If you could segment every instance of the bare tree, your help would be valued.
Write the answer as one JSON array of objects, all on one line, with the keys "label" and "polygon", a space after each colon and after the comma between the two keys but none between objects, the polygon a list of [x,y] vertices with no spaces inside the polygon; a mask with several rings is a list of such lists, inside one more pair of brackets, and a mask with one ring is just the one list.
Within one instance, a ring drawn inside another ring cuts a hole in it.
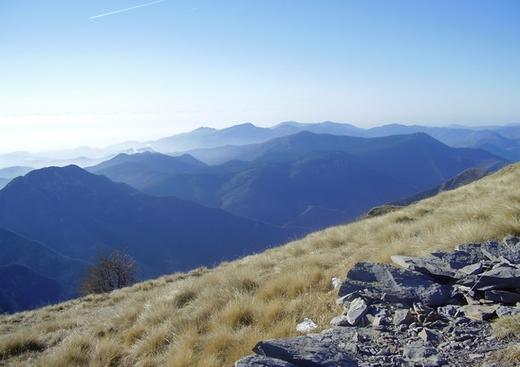
[{"label": "bare tree", "polygon": [[88,268],[85,276],[80,286],[80,293],[82,296],[94,293],[103,293],[107,292],[134,284],[136,280],[137,266],[136,262],[128,255],[118,250],[115,250],[108,255],[102,253],[98,254],[96,262]]}]

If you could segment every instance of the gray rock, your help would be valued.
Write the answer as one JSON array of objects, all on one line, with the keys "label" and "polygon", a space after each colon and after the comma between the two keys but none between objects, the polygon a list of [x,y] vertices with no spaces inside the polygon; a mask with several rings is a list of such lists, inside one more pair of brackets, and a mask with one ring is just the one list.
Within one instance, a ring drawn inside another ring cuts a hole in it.
[{"label": "gray rock", "polygon": [[425,342],[428,342],[433,344],[437,344],[441,342],[443,338],[442,337],[442,333],[436,330],[425,328],[424,328],[419,332],[418,336]]},{"label": "gray rock", "polygon": [[481,320],[485,321],[493,319],[496,315],[496,311],[499,306],[497,305],[465,305],[460,308],[460,310],[467,318],[480,321]]},{"label": "gray rock", "polygon": [[426,345],[421,342],[412,342],[414,343],[409,343],[404,346],[403,353],[403,357],[408,360],[418,362],[422,361],[432,356],[437,354],[437,350],[430,346]]},{"label": "gray rock", "polygon": [[349,326],[351,325],[348,320],[347,316],[343,315],[339,315],[339,316],[334,317],[330,322],[331,325],[336,326]]},{"label": "gray rock", "polygon": [[438,313],[446,318],[450,319],[454,319],[457,315],[458,312],[460,308],[460,306],[456,305],[445,305],[447,306],[442,306],[437,308]]},{"label": "gray rock", "polygon": [[389,321],[387,317],[383,316],[375,316],[372,321],[372,326],[377,327],[381,327],[385,326],[389,324]]},{"label": "gray rock", "polygon": [[364,295],[364,293],[362,290],[359,290],[349,293],[337,298],[336,300],[336,304],[339,305],[346,305],[351,302],[355,299],[360,297]]},{"label": "gray rock", "polygon": [[520,237],[511,235],[504,237],[503,242],[505,246],[512,247],[520,246]]},{"label": "gray rock", "polygon": [[501,306],[496,309],[496,313],[498,317],[512,316],[520,313],[520,307],[510,306]]},{"label": "gray rock", "polygon": [[455,320],[455,325],[464,325],[470,323],[471,321],[468,317],[464,316],[458,316]]},{"label": "gray rock", "polygon": [[450,268],[450,265],[441,258],[433,256],[420,257],[398,256],[391,256],[391,260],[397,265],[405,269],[416,271],[442,281],[448,281],[456,277],[457,269]]},{"label": "gray rock", "polygon": [[447,361],[443,358],[437,355],[435,355],[433,356],[428,358],[424,361],[422,362],[422,366],[425,367],[438,367],[445,366],[447,365]]},{"label": "gray rock", "polygon": [[458,284],[469,287],[475,290],[482,290],[509,289],[517,287],[520,282],[520,269],[512,267],[501,267],[489,270],[477,275],[472,275],[462,279],[457,282]]},{"label": "gray rock", "polygon": [[358,365],[352,355],[325,334],[321,334],[314,336],[306,336],[289,339],[266,341],[259,342],[254,348],[254,352],[260,355],[277,359],[291,363],[299,367],[357,367]]},{"label": "gray rock", "polygon": [[438,330],[441,330],[445,328],[449,325],[446,321],[440,320],[436,320],[432,321],[425,321],[423,326]]},{"label": "gray rock", "polygon": [[452,303],[457,305],[457,302],[462,305],[463,304],[469,304],[478,303],[478,299],[476,291],[475,291],[470,287],[465,286],[457,284],[454,284],[452,290],[451,297],[456,301]]},{"label": "gray rock", "polygon": [[485,298],[488,300],[499,303],[508,304],[515,304],[520,301],[520,294],[508,291],[500,290],[491,290],[489,291],[485,291]]},{"label": "gray rock", "polygon": [[256,355],[251,355],[253,356],[248,356],[236,362],[234,366],[237,367],[298,367],[291,363],[276,359],[264,356]]},{"label": "gray rock", "polygon": [[484,260],[489,260],[486,255],[482,252],[482,247],[483,245],[479,243],[471,243],[467,244],[461,244],[457,246],[456,245],[455,252],[462,252],[467,254],[470,258],[474,260],[474,261],[469,262],[471,263],[469,264],[478,262]]},{"label": "gray rock", "polygon": [[415,314],[420,321],[424,321],[424,319],[434,312],[434,309],[425,305],[422,303],[418,302],[413,304],[413,310]]},{"label": "gray rock", "polygon": [[481,251],[468,251],[460,249],[452,252],[435,252],[430,255],[441,259],[449,265],[453,269],[460,269],[468,265],[482,261],[485,258]]},{"label": "gray rock", "polygon": [[346,314],[347,321],[352,325],[357,325],[361,320],[367,312],[368,306],[364,299],[362,298],[357,298],[352,301],[348,310]]},{"label": "gray rock", "polygon": [[425,275],[417,272],[404,269],[399,269],[389,265],[366,263],[357,263],[349,272],[345,281],[340,288],[339,295],[343,296],[353,292],[365,290],[365,295],[374,300],[380,300],[384,298],[386,302],[397,303],[409,306],[415,302],[423,302],[430,305],[444,305],[450,303],[451,286],[438,284]]},{"label": "gray rock", "polygon": [[296,330],[301,333],[309,333],[316,329],[318,327],[316,323],[312,320],[308,318],[304,318],[304,320],[296,325]]},{"label": "gray rock", "polygon": [[496,261],[500,261],[504,259],[512,263],[520,264],[520,243],[516,237],[510,237],[505,238],[502,244],[492,241],[482,245],[482,252],[491,260]]},{"label": "gray rock", "polygon": [[481,273],[488,269],[489,265],[487,267],[484,262],[479,262],[474,264],[468,265],[458,270],[457,278],[461,278],[470,275],[480,274]]},{"label": "gray rock", "polygon": [[410,325],[414,320],[412,315],[409,309],[398,309],[394,312],[393,321],[394,325],[398,326],[399,325]]}]

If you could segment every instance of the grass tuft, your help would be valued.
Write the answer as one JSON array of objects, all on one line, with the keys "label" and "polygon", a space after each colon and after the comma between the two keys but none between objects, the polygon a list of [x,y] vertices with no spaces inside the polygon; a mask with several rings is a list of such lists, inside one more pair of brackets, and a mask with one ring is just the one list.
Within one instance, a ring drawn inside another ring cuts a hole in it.
[{"label": "grass tuft", "polygon": [[41,352],[46,348],[46,344],[38,337],[29,332],[18,332],[17,334],[4,336],[0,338],[0,360],[4,360],[13,357],[26,353],[31,352]]}]

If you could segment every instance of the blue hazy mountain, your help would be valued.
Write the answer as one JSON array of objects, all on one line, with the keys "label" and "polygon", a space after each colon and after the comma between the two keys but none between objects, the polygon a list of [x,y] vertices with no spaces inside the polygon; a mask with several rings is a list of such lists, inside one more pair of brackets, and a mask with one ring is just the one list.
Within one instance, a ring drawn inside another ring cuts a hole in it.
[{"label": "blue hazy mountain", "polygon": [[[210,208],[172,197],[153,197],[142,193],[125,184],[113,182],[105,177],[92,174],[76,166],[69,166],[61,168],[53,167],[33,171],[23,177],[16,178],[0,191],[0,227],[44,244],[55,252],[84,261],[91,261],[99,249],[119,248],[127,252],[136,259],[145,277],[194,268],[203,265],[212,265],[221,261],[264,249],[285,242],[293,232],[232,215],[220,209]],[[78,280],[72,279],[76,286]]]},{"label": "blue hazy mountain", "polygon": [[[336,135],[345,135],[357,137],[378,137],[419,133],[425,133],[450,146],[455,147],[481,148],[512,161],[520,160],[520,125],[473,127],[456,126],[436,127],[416,125],[389,124],[367,129],[359,128],[350,124],[325,121],[320,123],[305,124],[296,122],[285,122],[269,128],[257,127],[250,123],[237,125],[223,129],[201,128],[188,133],[180,134],[146,143],[158,151],[168,153],[220,147],[225,147],[231,145],[245,145],[265,142],[274,138],[291,135],[304,131]],[[223,160],[210,157],[206,157],[205,163],[215,164]]]},{"label": "blue hazy mountain", "polygon": [[70,284],[70,279],[74,279],[80,277],[84,272],[88,263],[62,255],[44,244],[30,239],[10,231],[0,228],[0,266],[4,266],[16,264],[25,266],[40,275],[56,280],[61,285],[60,296],[64,298],[70,297],[76,294],[77,289]]},{"label": "blue hazy mountain", "polygon": [[[45,245],[0,228],[0,267],[5,275],[11,274],[8,279],[3,279],[4,288],[0,292],[0,308],[9,312],[28,309],[48,303],[73,297],[77,294],[76,284],[70,279],[80,279],[85,271],[87,263],[64,256],[54,251]],[[26,278],[27,282],[19,287],[14,286]],[[49,292],[42,292],[46,286]]]},{"label": "blue hazy mountain", "polygon": [[[351,220],[373,206],[405,198],[439,185],[468,168],[506,164],[504,160],[483,150],[451,148],[423,133],[379,138],[362,138],[302,132],[293,135],[274,139],[261,144],[227,147],[226,163],[208,167],[195,173],[174,175],[156,181],[155,185],[136,187],[156,196],[174,196],[212,207],[218,207],[238,215],[282,226],[314,229]],[[210,156],[215,150],[223,157],[221,148],[204,150]]]},{"label": "blue hazy mountain", "polygon": [[[194,150],[239,145],[262,143],[275,138],[291,135],[304,131],[337,135],[343,135],[359,137],[377,137],[393,135],[399,135],[423,132],[450,146],[458,147],[481,148],[511,161],[520,160],[520,125],[469,127],[454,125],[443,127],[435,127],[415,125],[389,124],[368,129],[360,128],[350,124],[326,121],[324,122],[307,124],[296,122],[284,122],[269,128],[258,127],[250,123],[240,124],[221,129],[202,127],[192,131],[146,142],[130,141],[101,148],[94,148],[82,147],[74,149],[36,153],[18,152],[0,154],[0,168],[15,165],[26,165],[37,168],[53,165],[60,166],[75,164],[82,167],[91,166],[113,157],[120,153],[132,154],[144,151],[154,151],[162,153],[179,155],[181,153]],[[216,164],[223,161],[217,157],[209,157],[205,162],[211,164]]]},{"label": "blue hazy mountain", "polygon": [[228,145],[244,145],[264,142],[279,137],[292,135],[302,131],[307,131],[317,133],[324,133],[340,135],[346,135],[361,136],[364,130],[349,124],[325,121],[325,122],[310,124],[304,124],[296,122],[284,122],[269,128],[259,127],[249,123],[235,125],[224,129],[204,128],[200,128],[187,133],[179,134],[146,143],[149,146],[158,151],[167,153],[185,151],[197,149],[211,148]]},{"label": "blue hazy mountain", "polygon": [[520,160],[520,125],[500,126],[490,126],[482,128],[452,127],[429,127],[417,125],[411,125],[391,124],[369,129],[361,136],[378,137],[399,134],[410,134],[420,132],[425,133],[452,147],[466,147],[483,149],[511,161],[516,161]]},{"label": "blue hazy mountain", "polygon": [[187,154],[175,157],[153,152],[145,152],[136,154],[121,154],[109,160],[92,167],[87,168],[88,171],[97,174],[104,175],[116,182],[123,182],[140,189],[153,186],[174,175],[193,173],[199,172],[205,169],[207,165]]},{"label": "blue hazy mountain", "polygon": [[0,265],[0,313],[8,313],[25,310],[42,306],[62,300],[61,295],[61,288],[58,282],[54,279],[48,278],[36,273],[26,266],[14,264],[4,266]]},{"label": "blue hazy mountain", "polygon": [[358,135],[363,134],[363,130],[349,124],[326,121],[324,122],[309,124],[304,124],[296,122],[284,122],[269,128],[258,127],[250,123],[238,124],[227,128],[219,129],[203,127],[187,133],[179,134],[153,141],[146,142],[146,145],[160,152],[172,152],[185,151],[193,149],[209,148],[227,145],[241,145],[265,142],[274,138],[290,135],[303,131],[341,135]]}]

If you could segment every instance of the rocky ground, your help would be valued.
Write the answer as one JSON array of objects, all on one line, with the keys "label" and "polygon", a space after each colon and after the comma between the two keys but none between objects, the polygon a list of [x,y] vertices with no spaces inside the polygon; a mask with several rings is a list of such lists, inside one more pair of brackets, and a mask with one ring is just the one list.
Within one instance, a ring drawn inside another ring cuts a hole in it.
[{"label": "rocky ground", "polygon": [[[290,339],[261,341],[254,348],[255,354],[238,361],[234,367],[287,367],[414,366],[495,366],[489,357],[497,350],[502,349],[519,340],[498,340],[492,335],[490,320],[520,312],[520,238],[511,236],[504,239],[502,243],[468,244],[458,246],[453,253],[434,253],[426,257],[393,256],[392,260],[398,266],[368,263],[358,263],[348,272],[346,280],[340,285],[337,303],[344,306],[344,313],[331,320],[332,328],[318,334],[310,334]],[[312,320],[306,320],[305,324],[300,325],[299,331],[312,329]]]}]

